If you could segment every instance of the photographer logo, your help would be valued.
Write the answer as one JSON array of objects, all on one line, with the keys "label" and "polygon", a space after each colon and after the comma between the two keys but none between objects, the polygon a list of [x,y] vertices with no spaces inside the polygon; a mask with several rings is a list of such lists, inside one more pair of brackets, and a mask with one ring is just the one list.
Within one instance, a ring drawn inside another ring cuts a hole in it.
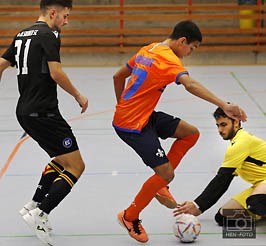
[{"label": "photographer logo", "polygon": [[242,209],[223,209],[224,220],[223,233],[223,238],[252,238],[256,238],[256,234],[255,219],[251,216],[249,214],[246,210]]}]

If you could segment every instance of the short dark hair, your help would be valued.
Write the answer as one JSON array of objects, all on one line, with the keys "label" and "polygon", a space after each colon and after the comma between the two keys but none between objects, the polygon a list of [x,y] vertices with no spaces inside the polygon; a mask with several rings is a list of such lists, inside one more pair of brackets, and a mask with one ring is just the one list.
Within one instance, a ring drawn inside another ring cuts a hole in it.
[{"label": "short dark hair", "polygon": [[48,7],[55,5],[61,6],[62,7],[66,7],[70,9],[72,9],[72,0],[41,0],[40,3],[40,7],[41,11],[45,11],[47,8]]},{"label": "short dark hair", "polygon": [[[215,119],[219,119],[221,117],[230,119],[233,123],[235,120],[227,115],[225,113],[219,106],[214,113],[213,114],[213,115]],[[241,121],[239,121],[239,126],[241,126]],[[228,103],[230,104],[229,101]]]},{"label": "short dark hair", "polygon": [[202,36],[201,32],[199,28],[194,22],[190,21],[183,21],[181,22],[180,22],[175,26],[173,31],[169,37],[170,39],[175,40],[176,40],[182,37],[186,37],[187,41],[188,44],[192,42],[197,41],[201,42],[202,40]]},{"label": "short dark hair", "polygon": [[218,107],[214,113],[213,114],[214,118],[217,119],[221,117],[228,118],[230,118],[232,121],[233,119],[229,117],[225,114],[225,113],[222,108]]}]

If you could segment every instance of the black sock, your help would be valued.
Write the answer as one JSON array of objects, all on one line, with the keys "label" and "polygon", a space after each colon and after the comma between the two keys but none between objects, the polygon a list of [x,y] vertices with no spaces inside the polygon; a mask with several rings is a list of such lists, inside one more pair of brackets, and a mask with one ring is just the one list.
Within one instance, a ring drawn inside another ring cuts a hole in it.
[{"label": "black sock", "polygon": [[67,171],[63,171],[59,176],[59,177],[55,179],[48,193],[43,200],[39,206],[40,209],[44,212],[48,214],[69,194],[72,188],[77,181],[77,178],[73,175]]},{"label": "black sock", "polygon": [[37,188],[34,195],[32,200],[38,203],[39,203],[43,200],[50,189],[51,186],[53,182],[62,172],[64,168],[53,160],[49,163],[48,163],[43,172]]}]

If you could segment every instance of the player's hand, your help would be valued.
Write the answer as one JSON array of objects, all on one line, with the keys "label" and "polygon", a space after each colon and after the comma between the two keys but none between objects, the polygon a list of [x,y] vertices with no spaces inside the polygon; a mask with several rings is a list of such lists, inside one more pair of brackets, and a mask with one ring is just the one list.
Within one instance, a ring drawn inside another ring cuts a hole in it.
[{"label": "player's hand", "polygon": [[226,104],[226,105],[223,109],[225,113],[225,114],[234,119],[241,120],[242,122],[246,122],[247,117],[246,113],[237,105],[235,104]]},{"label": "player's hand", "polygon": [[180,214],[184,213],[191,214],[195,216],[197,216],[201,214],[201,212],[196,206],[193,202],[187,201],[180,205],[177,205],[177,207],[173,212],[174,216],[178,216]]},{"label": "player's hand", "polygon": [[81,94],[80,94],[74,98],[76,99],[76,100],[79,104],[82,109],[81,113],[84,113],[86,110],[88,106],[88,98],[84,96]]}]

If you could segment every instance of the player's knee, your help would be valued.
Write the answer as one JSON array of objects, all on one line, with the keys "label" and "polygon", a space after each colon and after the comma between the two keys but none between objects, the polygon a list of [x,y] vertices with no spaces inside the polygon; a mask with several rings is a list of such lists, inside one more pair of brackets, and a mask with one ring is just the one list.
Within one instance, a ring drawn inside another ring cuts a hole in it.
[{"label": "player's knee", "polygon": [[199,130],[195,127],[193,127],[193,131],[192,134],[194,135],[198,135],[199,137],[200,133]]},{"label": "player's knee", "polygon": [[174,171],[168,171],[168,172],[162,175],[161,176],[162,180],[163,179],[168,183],[169,183],[173,180],[175,176]]},{"label": "player's knee", "polygon": [[220,212],[220,208],[215,216],[215,220],[219,226],[223,226],[224,224],[225,216],[223,216]]},{"label": "player's knee", "polygon": [[78,168],[81,174],[82,173],[83,173],[85,169],[85,165],[83,161],[81,161],[78,166]]},{"label": "player's knee", "polygon": [[248,210],[257,215],[262,216],[266,215],[266,194],[254,194],[256,195],[252,195],[247,198],[246,202]]},{"label": "player's knee", "polygon": [[70,166],[72,167],[70,168],[75,169],[75,172],[80,175],[84,172],[85,168],[85,164],[84,164],[83,160],[80,160],[76,162],[75,165]]},{"label": "player's knee", "polygon": [[169,184],[172,180],[173,180],[175,176],[174,171],[173,171],[169,174],[168,179]]},{"label": "player's knee", "polygon": [[85,164],[82,160],[82,163],[80,165],[80,172],[83,173],[85,169]]},{"label": "player's knee", "polygon": [[195,128],[192,132],[192,134],[184,138],[183,140],[185,140],[187,144],[190,148],[195,145],[198,140],[198,139],[200,135],[200,134],[197,128]]},{"label": "player's knee", "polygon": [[196,131],[191,137],[192,139],[191,143],[192,141],[192,146],[195,145],[198,140],[198,139],[200,135],[199,131],[198,130],[197,128]]}]

